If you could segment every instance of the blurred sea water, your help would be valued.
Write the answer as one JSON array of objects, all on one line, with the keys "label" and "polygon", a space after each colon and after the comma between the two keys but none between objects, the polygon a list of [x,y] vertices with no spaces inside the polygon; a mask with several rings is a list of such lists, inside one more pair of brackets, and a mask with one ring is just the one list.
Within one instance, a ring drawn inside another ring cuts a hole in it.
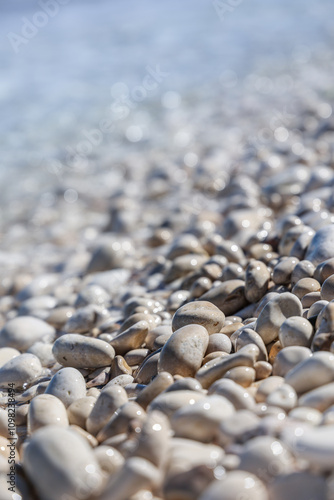
[{"label": "blurred sea water", "polygon": [[247,75],[261,71],[268,75],[289,72],[295,64],[307,64],[314,54],[321,54],[333,50],[334,20],[334,2],[330,0],[267,0],[229,0],[225,1],[173,0],[162,2],[151,0],[70,0],[62,6],[59,0],[57,12],[46,21],[28,41],[13,46],[13,34],[21,36],[25,24],[37,19],[43,1],[17,0],[13,2],[1,2],[0,29],[1,42],[0,61],[2,76],[0,83],[0,99],[2,111],[0,123],[1,180],[5,181],[16,172],[26,170],[41,176],[45,169],[45,159],[61,157],[67,149],[82,139],[84,130],[90,130],[108,113],[119,92],[125,88],[129,91],[142,83],[148,71],[158,70],[166,74],[134,111],[136,119],[145,118],[159,107],[164,95],[166,100],[193,94],[201,95],[201,99],[209,98],[212,90],[222,88],[226,92]]}]

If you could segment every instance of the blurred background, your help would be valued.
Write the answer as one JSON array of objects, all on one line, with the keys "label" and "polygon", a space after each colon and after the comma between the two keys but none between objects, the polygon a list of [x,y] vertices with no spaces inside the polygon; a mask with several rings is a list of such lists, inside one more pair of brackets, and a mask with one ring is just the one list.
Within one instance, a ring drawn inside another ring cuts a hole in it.
[{"label": "blurred background", "polygon": [[[159,115],[167,110],[178,110],[179,115],[174,115],[174,128],[181,127],[181,132],[175,132],[177,147],[185,145],[184,156],[191,140],[183,130],[192,120],[201,119],[200,107],[214,95],[221,110],[237,105],[235,93],[251,92],[270,100],[294,87],[294,74],[306,68],[311,80],[319,81],[319,66],[327,67],[332,54],[334,30],[334,4],[332,0],[207,0],[172,0],[161,2],[150,0],[16,0],[12,2],[1,2],[0,30],[1,34],[0,62],[2,70],[0,86],[1,114],[1,182],[8,184],[2,199],[23,192],[35,191],[37,183],[60,185],[71,175],[70,187],[75,190],[83,174],[93,173],[102,165],[119,161],[125,151],[140,151],[166,141],[165,127],[159,125]],[[187,118],[182,117],[182,106],[188,106]],[[196,161],[189,153],[185,164]],[[101,131],[101,123],[106,121],[106,128]]]}]

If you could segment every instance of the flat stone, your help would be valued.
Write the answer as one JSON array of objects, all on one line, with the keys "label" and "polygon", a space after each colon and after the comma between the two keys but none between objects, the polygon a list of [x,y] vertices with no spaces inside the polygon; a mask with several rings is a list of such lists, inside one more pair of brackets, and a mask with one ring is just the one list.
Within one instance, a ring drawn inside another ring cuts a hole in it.
[{"label": "flat stone", "polygon": [[301,362],[288,372],[285,377],[285,381],[295,389],[297,393],[302,394],[323,385],[330,383],[334,381],[334,354],[325,351],[321,351],[313,354],[312,356]]}]

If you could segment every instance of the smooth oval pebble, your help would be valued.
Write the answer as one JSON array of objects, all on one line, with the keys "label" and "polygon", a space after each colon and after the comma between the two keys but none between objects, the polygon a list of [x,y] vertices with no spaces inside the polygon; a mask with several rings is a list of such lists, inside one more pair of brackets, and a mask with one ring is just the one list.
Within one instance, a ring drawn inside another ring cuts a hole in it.
[{"label": "smooth oval pebble", "polygon": [[235,442],[238,443],[243,443],[249,439],[256,436],[261,419],[254,413],[248,410],[239,410],[231,416],[226,418],[220,422],[218,435],[218,439],[221,446],[225,447],[230,444]]},{"label": "smooth oval pebble", "polygon": [[310,347],[312,340],[313,332],[313,328],[311,323],[306,319],[300,316],[291,316],[284,321],[280,327],[278,335],[281,344],[283,348],[290,346],[299,346]]},{"label": "smooth oval pebble", "polygon": [[243,409],[254,409],[255,405],[255,400],[248,391],[238,384],[232,380],[223,378],[223,379],[218,380],[213,384],[211,386],[208,391],[208,395],[214,394],[218,394],[223,396],[229,400],[234,406],[236,410]]},{"label": "smooth oval pebble", "polygon": [[201,299],[210,302],[219,308],[226,316],[234,314],[241,309],[247,305],[247,301],[245,297],[245,283],[243,280],[236,279],[232,280],[229,280],[222,283],[215,287],[213,287],[207,292],[201,296]]},{"label": "smooth oval pebble", "polygon": [[273,375],[283,377],[295,366],[301,362],[309,358],[312,354],[311,350],[308,348],[300,346],[291,346],[283,349],[279,352],[275,358],[273,365]]},{"label": "smooth oval pebble", "polygon": [[41,427],[48,425],[57,425],[68,428],[69,422],[65,406],[58,398],[50,394],[42,394],[36,396],[31,402],[29,406],[27,421],[28,425],[28,433],[31,434]]},{"label": "smooth oval pebble", "polygon": [[266,292],[268,288],[268,284],[270,279],[270,273],[266,265],[262,261],[256,260],[252,260],[248,265],[246,270],[245,283],[245,295],[247,300],[252,303],[258,302],[262,298]]},{"label": "smooth oval pebble", "polygon": [[323,412],[327,409],[334,404],[334,382],[327,384],[323,385],[303,394],[299,399],[299,405],[304,406],[311,407]]},{"label": "smooth oval pebble", "polygon": [[270,500],[265,486],[261,480],[255,475],[242,471],[232,471],[223,476],[221,480],[213,481],[205,491],[201,495],[199,500],[235,500],[239,499],[256,500]]},{"label": "smooth oval pebble", "polygon": [[66,367],[83,368],[93,369],[110,365],[115,356],[114,348],[105,341],[94,338],[88,337],[78,334],[65,334],[55,341],[52,351],[57,361],[62,365]]},{"label": "smooth oval pebble", "polygon": [[276,476],[290,472],[294,469],[294,460],[292,455],[283,442],[270,436],[258,436],[248,441],[243,447],[239,455],[240,459],[239,469],[252,473],[256,475],[261,469],[261,479],[266,483],[270,483]]},{"label": "smooth oval pebble", "polygon": [[59,398],[64,404],[66,408],[72,404],[75,401],[86,396],[86,383],[81,373],[77,369],[70,367],[66,367],[59,370],[51,379],[46,389],[45,394],[51,394]]},{"label": "smooth oval pebble", "polygon": [[165,371],[172,375],[193,376],[200,367],[209,342],[209,336],[207,330],[203,326],[194,324],[185,326],[175,331],[163,347],[161,351],[158,363],[158,372]]},{"label": "smooth oval pebble", "polygon": [[8,384],[14,384],[15,389],[25,388],[32,384],[36,379],[42,375],[43,369],[39,359],[32,354],[26,353],[13,358],[0,368],[0,388],[8,388]]},{"label": "smooth oval pebble", "polygon": [[88,417],[86,423],[86,428],[91,434],[96,435],[105,426],[116,410],[117,410],[128,401],[128,397],[124,388],[118,385],[112,385],[108,387],[106,386],[101,392],[95,403],[94,407]]},{"label": "smooth oval pebble", "polygon": [[218,428],[221,421],[231,416],[235,413],[234,407],[230,401],[224,397],[219,395],[210,395],[194,403],[181,408],[174,413],[171,419],[171,426],[175,433],[175,437],[180,437],[197,440],[206,443],[212,442],[216,437],[218,432]]},{"label": "smooth oval pebble", "polygon": [[328,352],[321,351],[315,353],[309,358],[308,358],[297,365],[286,374],[285,379],[286,383],[290,385],[295,389],[297,393],[302,394],[323,385],[334,381],[334,355]]},{"label": "smooth oval pebble", "polygon": [[41,500],[57,500],[70,497],[85,499],[98,492],[102,484],[102,478],[99,465],[88,443],[81,437],[74,432],[57,426],[47,426],[36,431],[24,449],[23,460],[24,469],[35,488]]},{"label": "smooth oval pebble", "polygon": [[209,341],[207,349],[205,354],[207,355],[213,352],[217,352],[218,351],[223,352],[230,353],[232,349],[232,346],[230,338],[226,335],[221,333],[217,333],[215,334],[211,334],[209,338]]},{"label": "smooth oval pebble", "polygon": [[[113,347],[117,354],[123,355],[132,350],[139,348],[143,345],[149,330],[149,322],[145,320],[141,320],[136,322],[130,326],[126,329],[120,332],[117,336],[112,339],[110,343]],[[145,317],[146,315],[142,315]]]},{"label": "smooth oval pebble", "polygon": [[131,457],[126,460],[124,464],[109,480],[104,492],[98,500],[122,500],[129,499],[136,493],[141,490],[146,489],[150,490],[158,485],[161,480],[161,472],[152,463],[145,459],[138,457]]},{"label": "smooth oval pebble", "polygon": [[305,255],[305,259],[310,261],[316,266],[326,260],[334,257],[334,227],[333,223],[323,227],[317,231],[312,240]]},{"label": "smooth oval pebble", "polygon": [[4,348],[0,348],[0,368],[4,365],[9,361],[15,357],[20,355],[20,352],[16,349],[9,347],[2,347]]},{"label": "smooth oval pebble", "polygon": [[150,404],[147,409],[148,413],[154,410],[158,410],[170,417],[178,410],[183,407],[194,404],[206,396],[202,393],[196,392],[194,391],[180,390],[159,394]]},{"label": "smooth oval pebble", "polygon": [[321,299],[324,300],[330,301],[334,299],[334,275],[331,275],[324,281],[321,287]]},{"label": "smooth oval pebble", "polygon": [[302,306],[299,299],[289,292],[284,292],[275,297],[267,303],[260,313],[255,326],[255,330],[262,338],[266,345],[273,341],[277,338],[280,326],[288,317],[295,316],[302,316]]},{"label": "smooth oval pebble", "polygon": [[24,352],[37,341],[51,342],[55,336],[56,329],[41,319],[29,316],[19,316],[9,321],[5,324],[0,332],[0,347],[11,347]]},{"label": "smooth oval pebble", "polygon": [[86,429],[86,421],[92,410],[96,402],[96,398],[92,396],[88,396],[78,399],[71,404],[67,409],[67,413],[70,425],[75,425],[81,427],[82,429]]},{"label": "smooth oval pebble", "polygon": [[275,406],[284,409],[285,411],[289,411],[296,406],[297,402],[297,396],[296,392],[292,387],[287,384],[282,384],[267,396],[266,401],[267,405]]},{"label": "smooth oval pebble", "polygon": [[308,461],[311,465],[316,467],[323,471],[330,471],[333,469],[334,459],[334,449],[333,445],[334,439],[334,425],[328,425],[319,427],[309,426],[299,427],[297,433],[289,429],[284,433],[282,437],[291,448],[294,455]]},{"label": "smooth oval pebble", "polygon": [[124,463],[124,458],[118,450],[110,446],[104,445],[100,445],[93,450],[96,458],[99,464],[100,468],[110,476],[116,472],[121,468]]},{"label": "smooth oval pebble", "polygon": [[175,313],[172,320],[172,329],[175,331],[189,324],[196,324],[204,326],[209,334],[209,335],[219,333],[225,322],[225,315],[220,309],[210,302],[206,301],[196,301],[194,302],[189,302],[178,309]]}]

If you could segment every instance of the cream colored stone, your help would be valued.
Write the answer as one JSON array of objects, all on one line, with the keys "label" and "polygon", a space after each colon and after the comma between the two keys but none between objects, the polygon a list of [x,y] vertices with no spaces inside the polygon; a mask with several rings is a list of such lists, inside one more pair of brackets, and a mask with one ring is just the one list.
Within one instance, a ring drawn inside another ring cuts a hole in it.
[{"label": "cream colored stone", "polygon": [[66,408],[72,404],[75,401],[86,396],[86,386],[85,381],[81,373],[77,369],[69,367],[65,367],[58,371],[52,378],[49,383],[45,392],[45,394],[51,394],[59,398],[64,404]]},{"label": "cream colored stone", "polygon": [[260,313],[255,326],[255,330],[262,338],[266,345],[273,341],[277,338],[280,327],[286,319],[292,316],[302,316],[302,307],[298,298],[289,292],[284,292],[275,297],[267,303]]},{"label": "cream colored stone", "polygon": [[199,301],[189,302],[178,309],[174,315],[172,322],[172,328],[174,332],[187,325],[196,324],[205,327],[209,334],[209,335],[218,333],[224,325],[225,317],[224,313],[220,309],[210,302],[201,300]]},{"label": "cream colored stone", "polygon": [[67,409],[67,413],[70,425],[75,425],[80,427],[86,430],[86,421],[92,410],[96,402],[96,398],[92,396],[88,396],[78,399],[71,404]]},{"label": "cream colored stone", "polygon": [[220,480],[213,481],[205,491],[201,495],[199,500],[235,500],[239,498],[247,498],[247,500],[269,500],[269,496],[265,487],[261,480],[255,475],[242,471],[230,471]]},{"label": "cream colored stone", "polygon": [[234,407],[230,401],[224,397],[219,395],[210,395],[194,403],[178,409],[173,415],[171,419],[171,426],[175,433],[175,436],[185,438],[197,440],[206,443],[212,442],[216,439],[220,422],[229,417],[235,413]]},{"label": "cream colored stone", "polygon": [[55,425],[64,427],[68,427],[69,422],[65,406],[60,399],[50,394],[43,394],[36,397],[30,402],[27,420],[28,428],[28,433],[32,434],[41,427],[49,425]]},{"label": "cream colored stone", "polygon": [[31,354],[25,353],[13,358],[0,368],[0,388],[8,388],[8,384],[13,384],[16,390],[27,387],[37,380],[42,375],[43,369],[39,359]]},{"label": "cream colored stone", "polygon": [[193,376],[200,367],[209,342],[209,336],[207,330],[201,325],[190,324],[175,331],[162,349],[158,364],[158,372],[166,371],[172,375]]},{"label": "cream colored stone", "polygon": [[99,431],[103,428],[112,417],[115,412],[128,401],[128,397],[124,388],[114,384],[113,386],[105,387],[101,392],[92,410],[88,416],[86,422],[86,428],[88,432],[94,435],[97,435]]},{"label": "cream colored stone", "polygon": [[83,500],[98,492],[102,484],[101,470],[88,443],[74,432],[57,426],[47,426],[36,431],[24,449],[23,462],[24,469],[35,488],[41,500],[56,500],[70,496],[76,498],[80,495]]},{"label": "cream colored stone", "polygon": [[62,336],[56,340],[53,346],[53,353],[56,359],[61,365],[69,367],[93,369],[110,365],[115,356],[115,352],[112,346],[105,341],[77,334],[73,334],[69,333]]},{"label": "cream colored stone", "polygon": [[288,372],[285,377],[285,381],[295,389],[298,394],[303,394],[316,388],[334,381],[334,355],[328,352],[316,352],[309,358],[301,362]]}]

